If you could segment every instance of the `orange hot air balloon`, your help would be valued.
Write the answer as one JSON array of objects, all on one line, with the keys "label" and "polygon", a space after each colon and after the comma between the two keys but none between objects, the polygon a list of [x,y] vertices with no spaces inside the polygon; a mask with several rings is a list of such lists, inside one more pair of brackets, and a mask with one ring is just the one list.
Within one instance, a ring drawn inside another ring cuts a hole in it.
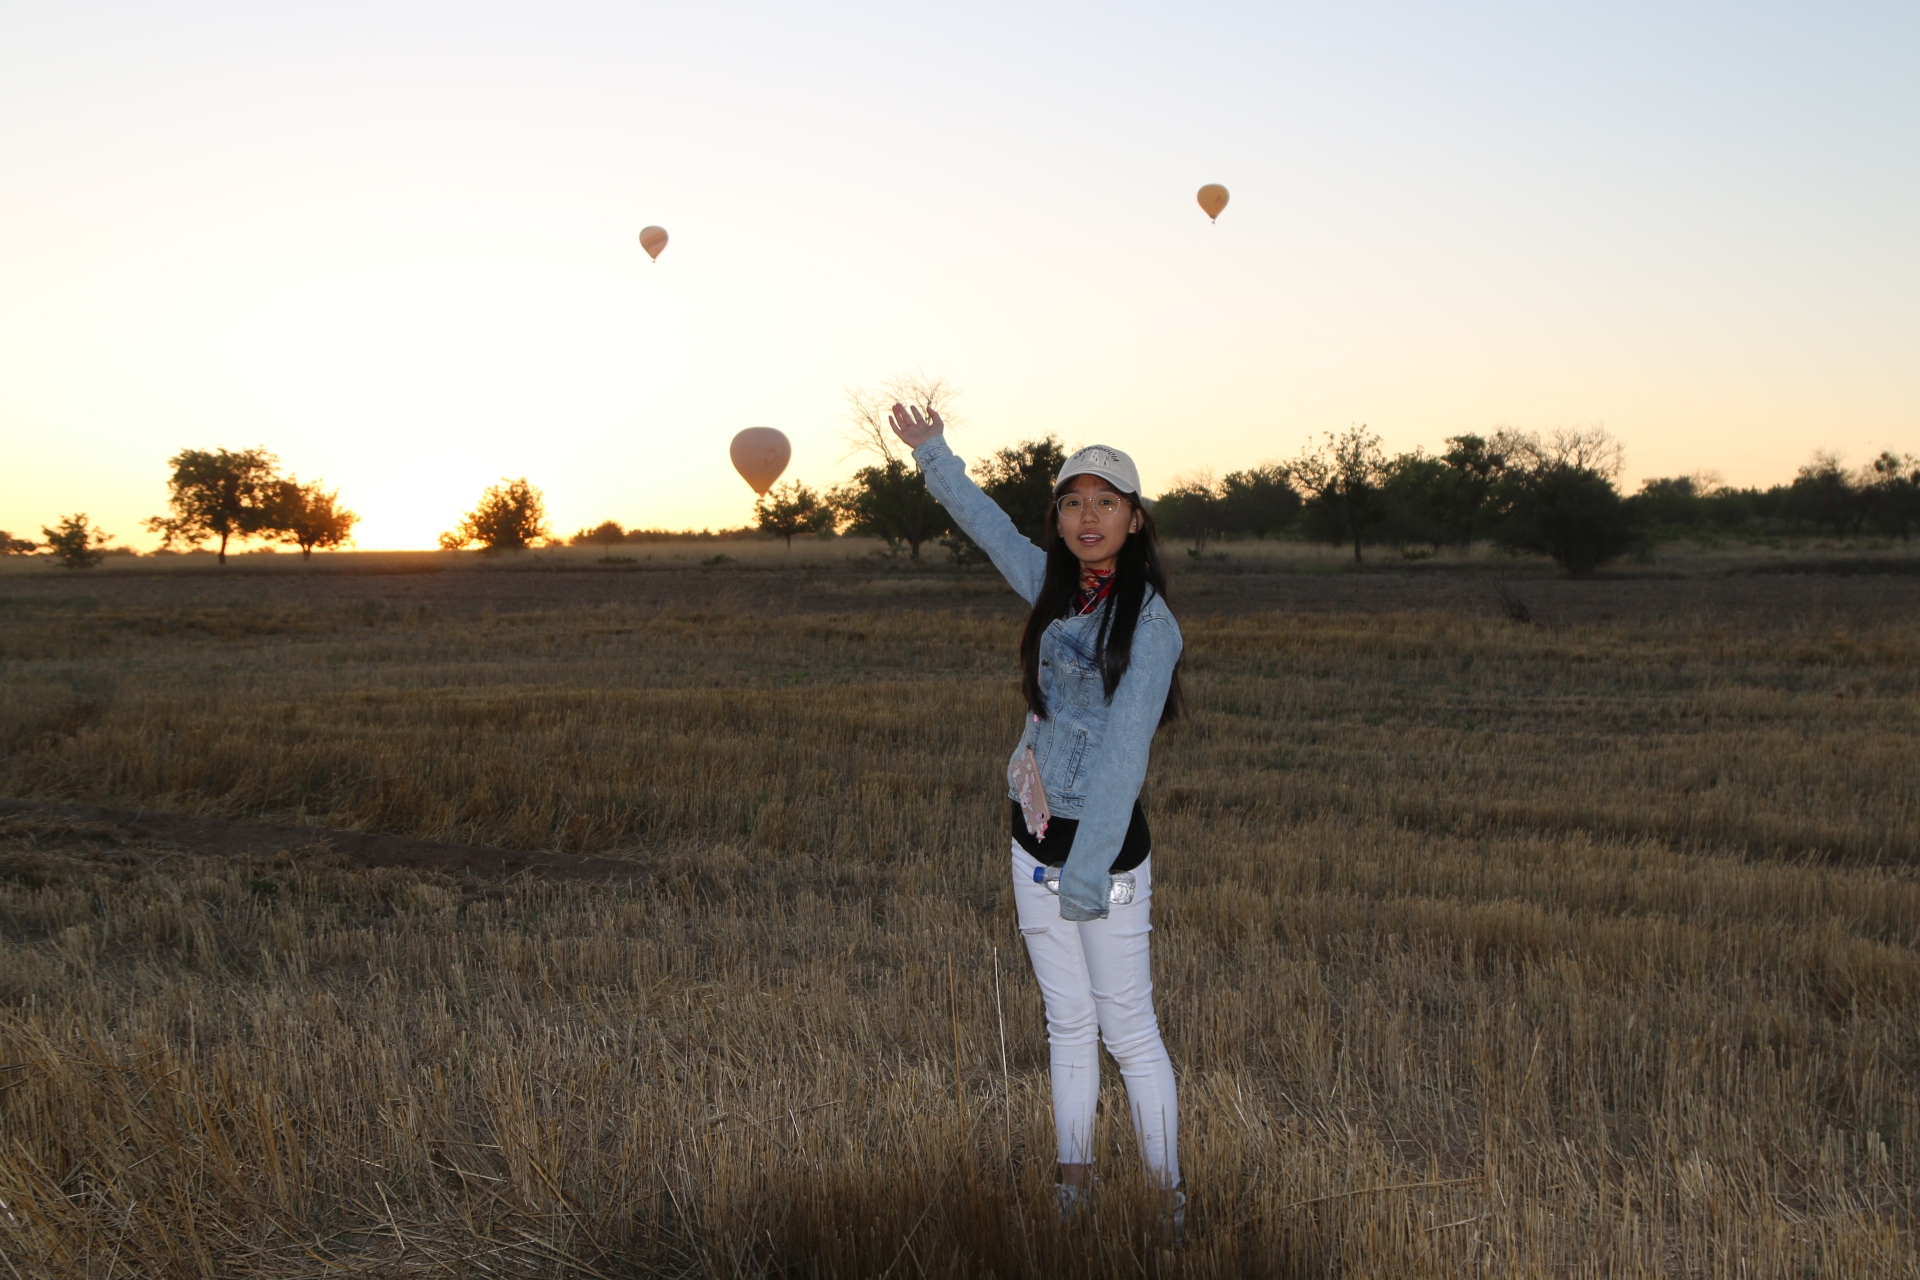
[{"label": "orange hot air balloon", "polygon": [[1197,194],[1198,203],[1211,220],[1215,220],[1228,204],[1229,194],[1226,188],[1219,184],[1207,184],[1200,188]]},{"label": "orange hot air balloon", "polygon": [[730,457],[735,468],[757,494],[764,496],[784,471],[790,459],[791,449],[787,437],[777,429],[762,426],[746,428],[735,435],[730,446]]},{"label": "orange hot air balloon", "polygon": [[656,260],[668,243],[668,234],[663,228],[656,226],[649,226],[642,229],[639,235],[639,243],[652,260]]}]

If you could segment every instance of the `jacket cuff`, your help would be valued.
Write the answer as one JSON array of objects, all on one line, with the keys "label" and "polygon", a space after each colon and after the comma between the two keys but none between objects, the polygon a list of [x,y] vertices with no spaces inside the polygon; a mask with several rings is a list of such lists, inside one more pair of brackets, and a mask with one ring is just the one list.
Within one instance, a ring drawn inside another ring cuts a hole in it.
[{"label": "jacket cuff", "polygon": [[924,471],[934,462],[946,457],[953,456],[943,434],[932,437],[911,451],[917,465]]},{"label": "jacket cuff", "polygon": [[1064,920],[1075,922],[1084,922],[1104,919],[1108,918],[1109,910],[1103,909],[1097,912],[1088,912],[1074,905],[1063,893],[1059,903],[1060,916]]},{"label": "jacket cuff", "polygon": [[1069,865],[1064,869],[1060,886],[1059,909],[1062,918],[1071,921],[1086,921],[1106,918],[1109,913],[1110,875],[1103,871],[1090,877],[1079,874],[1069,857]]}]

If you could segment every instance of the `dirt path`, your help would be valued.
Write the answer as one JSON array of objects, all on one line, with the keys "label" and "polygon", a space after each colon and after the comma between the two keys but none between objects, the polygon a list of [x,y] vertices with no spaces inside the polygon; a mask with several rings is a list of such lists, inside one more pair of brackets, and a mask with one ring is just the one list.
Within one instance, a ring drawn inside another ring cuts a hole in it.
[{"label": "dirt path", "polygon": [[[989,570],[725,569],[527,565],[449,569],[425,564],[359,572],[350,567],[246,566],[232,571],[129,569],[91,575],[17,572],[0,575],[0,605],[92,610],[134,607],[399,607],[453,617],[613,606],[665,612],[761,610],[782,613],[950,610],[1018,617],[1023,605]],[[1364,571],[1306,572],[1239,561],[1189,563],[1173,556],[1173,601],[1183,616],[1232,615],[1258,611],[1379,613],[1415,610],[1501,617],[1508,596],[1520,600],[1534,619],[1550,625],[1702,619],[1752,626],[1871,625],[1920,619],[1920,576],[1906,559],[1865,573],[1846,563],[1810,559],[1790,572],[1745,570],[1683,573],[1665,566],[1620,569],[1586,580],[1565,579],[1537,562],[1368,566]]]},{"label": "dirt path", "polygon": [[33,845],[124,845],[232,857],[272,857],[285,852],[360,867],[399,868],[463,878],[506,879],[523,875],[543,878],[629,882],[643,878],[647,872],[633,861],[581,855],[514,851],[488,847],[441,844],[388,834],[275,825],[248,821],[191,817],[138,810],[0,798],[0,837],[23,838]]}]

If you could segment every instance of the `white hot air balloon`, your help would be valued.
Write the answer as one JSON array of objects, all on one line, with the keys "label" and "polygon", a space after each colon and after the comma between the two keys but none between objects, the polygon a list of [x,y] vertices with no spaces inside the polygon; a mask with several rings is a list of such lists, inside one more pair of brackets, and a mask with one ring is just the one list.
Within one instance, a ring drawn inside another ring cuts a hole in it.
[{"label": "white hot air balloon", "polygon": [[764,496],[783,473],[791,458],[791,448],[787,437],[777,429],[761,426],[744,429],[735,435],[730,446],[730,457],[735,468],[757,494]]},{"label": "white hot air balloon", "polygon": [[652,260],[656,261],[668,242],[668,234],[663,228],[656,226],[647,226],[639,232],[639,243]]}]

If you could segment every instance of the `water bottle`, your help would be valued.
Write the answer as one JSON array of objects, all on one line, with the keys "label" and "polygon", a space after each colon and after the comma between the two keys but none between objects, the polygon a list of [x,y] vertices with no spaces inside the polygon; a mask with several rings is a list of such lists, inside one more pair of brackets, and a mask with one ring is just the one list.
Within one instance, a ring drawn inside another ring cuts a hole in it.
[{"label": "water bottle", "polygon": [[[1133,872],[1129,871],[1115,874],[1109,877],[1109,905],[1123,906],[1132,904],[1135,896],[1136,882]],[[1034,867],[1033,878],[1035,883],[1043,884],[1051,893],[1058,894],[1062,867],[1045,865]]]}]

